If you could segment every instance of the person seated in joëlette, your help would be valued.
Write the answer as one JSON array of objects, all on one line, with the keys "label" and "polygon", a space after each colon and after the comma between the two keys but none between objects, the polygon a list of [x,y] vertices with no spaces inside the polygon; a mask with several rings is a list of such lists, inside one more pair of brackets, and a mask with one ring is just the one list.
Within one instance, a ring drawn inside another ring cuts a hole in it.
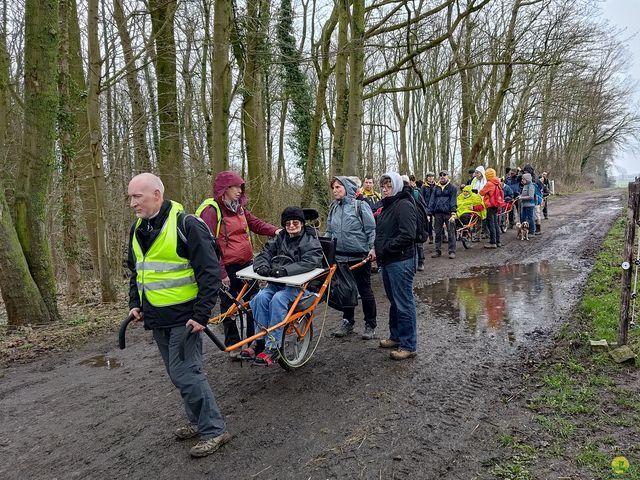
[{"label": "person seated in jo\u00eblette", "polygon": [[457,210],[456,214],[457,220],[457,225],[461,227],[466,225],[470,222],[472,214],[476,213],[482,220],[486,218],[486,209],[482,197],[478,194],[473,192],[470,185],[466,185],[458,196],[457,199]]},{"label": "person seated in jo\u00eblette", "polygon": [[[322,267],[323,252],[321,244],[311,227],[306,226],[303,210],[299,207],[289,207],[284,209],[281,215],[281,223],[284,229],[268,242],[264,249],[255,259],[253,270],[260,276],[277,278],[302,274]],[[300,288],[287,286],[281,283],[269,282],[266,288],[262,289],[250,302],[257,331],[271,327],[281,322],[287,314],[289,309],[299,292]],[[264,351],[255,356],[254,364],[270,366],[278,359],[279,351],[282,341],[282,327],[266,335],[266,345]],[[254,352],[250,347],[242,351],[242,358],[250,359]]]}]

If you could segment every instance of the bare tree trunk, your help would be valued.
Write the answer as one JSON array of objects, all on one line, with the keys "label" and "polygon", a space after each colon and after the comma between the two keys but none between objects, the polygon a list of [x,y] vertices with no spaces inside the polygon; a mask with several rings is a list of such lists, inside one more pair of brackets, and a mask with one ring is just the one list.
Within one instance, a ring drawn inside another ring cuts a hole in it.
[{"label": "bare tree trunk", "polygon": [[77,134],[74,139],[74,150],[76,154],[76,177],[82,201],[83,218],[90,248],[94,277],[99,278],[98,251],[96,228],[96,200],[91,169],[91,159],[86,97],[86,83],[80,41],[80,34],[76,0],[68,0],[68,6],[69,10],[67,18],[68,22],[69,48],[70,100],[73,107],[74,121],[77,130]]},{"label": "bare tree trunk", "polygon": [[186,45],[185,53],[182,63],[183,67],[181,73],[184,90],[184,97],[182,115],[183,136],[186,140],[190,169],[191,173],[190,178],[191,188],[187,190],[185,206],[189,211],[194,211],[202,200],[210,195],[211,187],[207,179],[203,156],[204,152],[200,150],[196,138],[198,130],[198,112],[194,104],[195,94],[193,82],[193,68],[189,70],[192,49],[195,42],[194,33],[194,25],[190,23],[184,26]]},{"label": "bare tree trunk", "polygon": [[16,229],[30,270],[48,310],[50,320],[55,321],[60,319],[56,301],[56,287],[46,228],[46,217],[47,197],[53,164],[55,139],[55,130],[58,101],[57,89],[58,9],[58,0],[25,0],[24,93],[24,132],[21,161],[17,183],[16,202]]},{"label": "bare tree trunk", "polygon": [[477,163],[479,155],[482,150],[495,122],[513,75],[513,66],[512,59],[515,47],[515,31],[518,13],[520,8],[521,0],[515,0],[514,4],[511,11],[511,16],[506,36],[503,56],[501,60],[504,64],[504,71],[497,92],[492,101],[489,111],[482,124],[472,146],[469,153],[469,162],[473,164]]},{"label": "bare tree trunk", "polygon": [[[401,174],[408,174],[412,172],[409,162],[408,154],[407,127],[410,111],[410,95],[411,93],[408,88],[411,82],[411,73],[409,71],[405,73],[404,82],[404,86],[405,90],[403,92],[396,94],[392,97],[393,107],[398,123],[399,129],[400,156],[399,161],[399,170]],[[402,95],[402,109],[399,108],[398,95]],[[415,172],[415,167],[412,171]]]},{"label": "bare tree trunk", "polygon": [[[115,110],[113,99],[113,86],[109,85],[104,90],[106,125],[106,146],[105,151],[106,155],[105,170],[107,175],[116,162],[115,159],[118,155],[117,150],[121,142],[115,142],[114,121]],[[104,51],[105,53],[102,62],[104,66],[104,75],[106,79],[113,75],[112,68],[113,63],[112,57],[114,49],[110,47],[108,27],[106,20],[105,8],[106,0],[98,3],[101,10],[102,24],[102,38]]]},{"label": "bare tree trunk", "polygon": [[278,143],[278,158],[276,172],[276,185],[281,186],[286,185],[287,176],[286,176],[284,148],[285,138],[285,128],[288,105],[288,97],[285,95],[282,100],[281,105],[280,119]]},{"label": "bare tree trunk", "polygon": [[92,162],[92,176],[94,184],[96,203],[96,229],[98,249],[98,261],[102,298],[102,302],[112,302],[116,300],[116,292],[111,280],[109,260],[107,249],[107,240],[105,202],[105,181],[103,169],[102,150],[102,136],[100,120],[100,107],[99,103],[100,87],[101,62],[98,35],[98,0],[88,0],[88,29],[89,63],[88,108],[87,114],[90,137],[90,143]]},{"label": "bare tree trunk", "polygon": [[61,157],[62,171],[62,205],[63,245],[65,256],[67,288],[67,303],[72,304],[79,300],[81,278],[79,263],[80,256],[77,238],[77,215],[76,194],[77,184],[73,135],[77,130],[71,104],[69,62],[69,0],[60,0],[60,36],[58,88],[60,99],[60,110],[58,116],[59,145]]},{"label": "bare tree trunk", "polygon": [[253,209],[260,216],[266,216],[269,212],[269,167],[266,161],[266,152],[263,99],[264,77],[263,73],[267,22],[269,9],[267,0],[250,0],[247,5],[248,23],[246,34],[246,62],[244,66],[244,93],[242,112],[242,120],[247,156],[248,179]]},{"label": "bare tree trunk", "polygon": [[331,36],[338,21],[339,7],[336,5],[333,10],[331,16],[323,28],[323,30],[318,48],[321,52],[320,56],[322,60],[321,66],[316,66],[318,73],[318,82],[315,103],[315,109],[310,129],[309,145],[307,159],[305,167],[304,185],[301,200],[301,206],[308,207],[312,204],[314,189],[314,179],[317,168],[316,161],[318,157],[318,145],[321,129],[323,113],[326,106],[326,94],[330,72],[329,57],[331,43]]},{"label": "bare tree trunk", "polygon": [[180,141],[177,104],[176,60],[176,50],[174,34],[174,18],[177,5],[176,0],[149,0],[152,24],[152,30],[155,38],[156,52],[155,65],[156,69],[158,116],[160,128],[158,170],[165,186],[166,196],[177,201],[183,201],[182,172],[182,153],[180,147]]},{"label": "bare tree trunk", "polygon": [[147,118],[142,94],[137,75],[137,69],[131,43],[131,38],[128,30],[122,5],[122,0],[113,0],[113,5],[114,9],[113,14],[122,46],[126,72],[125,76],[131,101],[132,121],[132,137],[133,143],[135,172],[137,173],[150,171],[151,169],[148,146],[146,138]]},{"label": "bare tree trunk", "polygon": [[149,61],[155,63],[155,53],[152,45],[149,45],[143,63],[143,68],[146,86],[149,97],[150,123],[153,148],[153,156],[156,162],[152,162],[152,170],[157,170],[160,156],[160,134],[158,130],[158,124],[157,120],[158,116],[158,109],[153,81],[152,82],[151,68]]},{"label": "bare tree trunk", "polygon": [[231,67],[229,59],[231,10],[231,0],[216,0],[214,4],[213,62],[212,69],[212,131],[215,132],[210,148],[213,173],[229,169],[228,149],[229,145],[229,115],[231,84]]},{"label": "bare tree trunk", "polygon": [[344,148],[343,169],[344,175],[356,175],[359,158],[359,154],[361,150],[362,132],[363,100],[364,60],[365,9],[365,0],[352,0],[353,6],[350,22],[351,35],[349,63],[350,67],[349,75],[348,112]]},{"label": "bare tree trunk", "polygon": [[[12,327],[29,323],[47,323],[49,319],[49,311],[31,274],[17,235],[4,192],[4,186],[0,183],[0,272],[0,289],[7,313],[8,325]],[[4,158],[7,154],[8,134],[8,99],[9,77],[9,60],[6,48],[5,28],[0,31],[0,158]]]},{"label": "bare tree trunk", "polygon": [[337,0],[338,12],[338,30],[337,51],[335,67],[336,100],[335,119],[332,154],[332,175],[339,175],[344,173],[344,148],[349,107],[348,103],[349,97],[347,74],[347,66],[349,54],[348,51],[349,44],[348,39],[348,32],[350,9],[350,4],[349,0]]},{"label": "bare tree trunk", "polygon": [[471,140],[471,111],[473,107],[470,80],[470,73],[465,67],[470,61],[467,57],[471,46],[471,22],[468,18],[462,23],[464,48],[462,47],[454,40],[453,36],[449,36],[449,42],[453,52],[453,58],[459,71],[460,83],[460,98],[461,108],[460,131],[460,150],[463,172],[472,167],[473,162],[470,158]]}]

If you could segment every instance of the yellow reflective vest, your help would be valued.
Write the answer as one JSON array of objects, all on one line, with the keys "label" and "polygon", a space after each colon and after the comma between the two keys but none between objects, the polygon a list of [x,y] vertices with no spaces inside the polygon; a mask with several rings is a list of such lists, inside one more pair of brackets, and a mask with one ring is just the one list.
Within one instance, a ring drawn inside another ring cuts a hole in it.
[{"label": "yellow reflective vest", "polygon": [[[217,202],[212,198],[206,198],[197,209],[195,213],[199,218],[206,207],[210,206],[215,209],[216,212],[217,222],[215,234],[215,238],[218,238],[221,226],[222,218],[222,213],[220,208]],[[248,235],[250,231],[248,224],[246,224],[245,229]]]},{"label": "yellow reflective vest", "polygon": [[171,201],[171,207],[168,215],[160,232],[144,255],[136,236],[136,232],[141,222],[141,218],[137,220],[132,239],[132,249],[136,264],[136,278],[139,295],[142,303],[143,293],[149,303],[156,307],[161,307],[185,303],[196,298],[198,293],[198,288],[194,272],[188,260],[177,255],[178,233],[178,217],[184,210],[181,204]]}]

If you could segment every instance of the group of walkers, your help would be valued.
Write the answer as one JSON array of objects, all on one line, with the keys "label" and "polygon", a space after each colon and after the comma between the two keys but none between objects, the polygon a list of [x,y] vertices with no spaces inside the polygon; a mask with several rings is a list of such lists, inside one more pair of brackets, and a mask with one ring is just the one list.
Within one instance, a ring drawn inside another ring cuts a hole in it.
[{"label": "group of walkers", "polygon": [[[522,168],[510,167],[506,169],[504,177],[499,178],[495,169],[481,166],[468,171],[469,177],[459,193],[457,187],[451,183],[448,172],[441,171],[436,182],[434,173],[427,172],[424,183],[409,176],[409,183],[413,188],[414,197],[421,202],[428,215],[428,243],[435,243],[435,250],[432,257],[436,258],[442,256],[442,243],[447,242],[449,259],[455,259],[456,253],[457,231],[468,224],[474,215],[478,217],[481,230],[481,237],[489,240],[483,247],[493,249],[502,247],[501,236],[500,214],[508,215],[507,228],[514,228],[517,222],[527,222],[529,233],[533,235],[541,235],[541,220],[548,217],[546,198],[549,194],[549,181],[546,171],[537,177],[531,165],[526,165]],[[417,271],[424,270],[424,256],[419,245]]]},{"label": "group of walkers", "polygon": [[[231,438],[204,373],[202,363],[202,341],[199,335],[190,335],[180,351],[186,324],[197,334],[205,329],[218,296],[224,313],[243,286],[236,273],[253,264],[254,273],[271,280],[264,289],[247,292],[251,307],[246,336],[253,336],[256,327],[269,328],[282,321],[299,290],[275,281],[280,277],[302,274],[323,266],[323,250],[315,229],[307,225],[304,210],[293,205],[284,209],[279,227],[257,218],[247,208],[244,179],[234,172],[226,171],[215,176],[212,197],[204,200],[194,215],[187,215],[180,203],[164,199],[164,186],[158,177],[149,173],[138,174],[129,184],[128,197],[137,217],[130,230],[128,264],[131,271],[129,295],[130,314],[151,330],[171,381],[180,390],[189,424],[174,431],[178,439],[201,438],[190,450],[193,457],[210,455]],[[522,171],[510,170],[504,179],[497,179],[495,170],[478,167],[460,194],[445,170],[439,173],[437,183],[432,172],[427,174],[424,182],[393,172],[382,174],[378,183],[382,194],[377,193],[375,179],[368,175],[362,184],[357,177],[339,176],[332,178],[329,184],[333,200],[329,208],[324,236],[335,239],[337,262],[351,266],[367,262],[351,271],[360,297],[364,320],[363,340],[376,339],[377,319],[376,299],[371,286],[371,275],[380,269],[385,293],[389,301],[389,332],[379,342],[379,346],[390,350],[390,358],[402,361],[417,356],[416,309],[413,294],[413,283],[416,270],[424,270],[424,241],[435,242],[434,256],[439,258],[446,228],[449,258],[455,258],[456,223],[465,222],[473,212],[481,217],[489,235],[488,249],[501,247],[497,213],[504,201],[520,197],[519,218],[528,220],[533,234],[546,210],[539,212],[538,189],[545,194],[547,174],[537,177],[529,164]],[[257,341],[231,356],[270,367],[278,357],[282,331],[275,330],[262,341]],[[355,307],[343,306],[342,321],[334,336],[347,337],[355,332]],[[224,320],[224,342],[227,347],[238,343],[242,335],[232,317]],[[272,238],[255,258],[250,232]]]}]

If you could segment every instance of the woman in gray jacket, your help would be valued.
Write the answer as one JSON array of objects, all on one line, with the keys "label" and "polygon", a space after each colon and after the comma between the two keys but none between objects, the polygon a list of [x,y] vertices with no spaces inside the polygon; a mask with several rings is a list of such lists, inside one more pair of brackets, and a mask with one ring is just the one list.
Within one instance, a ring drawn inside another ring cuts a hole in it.
[{"label": "woman in gray jacket", "polygon": [[[330,183],[334,199],[329,209],[326,235],[337,240],[336,255],[337,262],[353,265],[368,257],[371,261],[375,260],[374,242],[375,238],[375,221],[372,210],[367,203],[355,198],[357,187],[355,183],[347,177],[343,176],[333,177]],[[375,298],[371,286],[371,262],[364,265],[352,271],[360,296],[364,315],[365,327],[362,338],[366,340],[375,338],[376,318],[377,314]],[[343,337],[353,333],[355,320],[355,307],[343,308],[343,322],[339,329],[332,334],[337,337]]]}]

